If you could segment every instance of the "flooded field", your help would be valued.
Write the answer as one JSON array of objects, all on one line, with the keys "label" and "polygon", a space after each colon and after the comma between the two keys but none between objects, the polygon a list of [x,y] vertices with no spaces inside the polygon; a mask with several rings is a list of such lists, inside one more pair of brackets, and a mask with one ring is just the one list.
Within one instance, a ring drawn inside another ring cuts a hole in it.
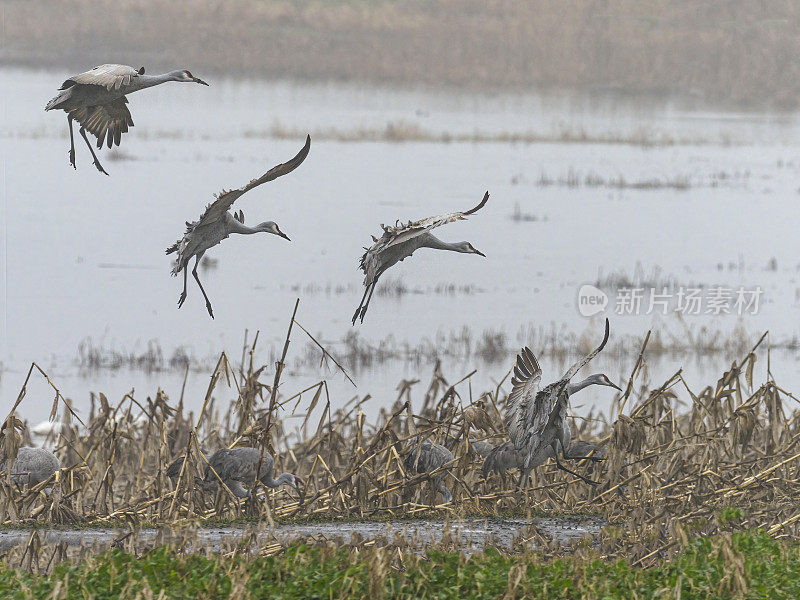
[{"label": "flooded field", "polygon": [[[800,4],[776,3],[418,0],[241,0],[237,2],[0,0],[0,472],[0,598],[408,598],[683,598],[800,597],[800,180],[800,61]],[[98,149],[100,165],[79,126],[70,154],[72,120],[118,146]]]},{"label": "flooded field", "polygon": [[[1,75],[28,102],[4,102],[0,123],[4,169],[0,217],[3,237],[0,408],[13,405],[30,362],[36,360],[84,416],[93,391],[117,400],[134,388],[138,397],[154,395],[160,386],[172,399],[180,397],[188,360],[185,406],[196,410],[202,404],[211,368],[222,349],[238,363],[245,334],[260,332],[257,355],[267,363],[279,353],[295,298],[302,298],[297,320],[334,353],[355,357],[354,346],[396,348],[384,361],[347,363],[359,388],[310,360],[302,337],[290,349],[286,392],[291,394],[326,376],[334,403],[340,405],[356,394],[372,394],[364,409],[373,412],[394,402],[398,380],[432,372],[434,356],[442,355],[444,372],[454,382],[477,368],[471,386],[483,390],[503,378],[519,345],[558,338],[568,353],[599,327],[604,313],[612,318],[612,344],[628,336],[625,346],[601,356],[593,366],[616,379],[628,378],[643,334],[651,326],[664,339],[665,353],[647,363],[651,377],[660,381],[683,366],[686,380],[699,385],[768,329],[773,345],[770,370],[788,389],[800,389],[797,352],[800,262],[796,237],[800,123],[796,115],[716,113],[671,100],[647,104],[606,96],[580,101],[537,95],[480,96],[329,85],[217,81],[200,90],[174,85],[143,92],[130,100],[135,123],[121,151],[102,155],[110,180],[95,173],[85,147],[77,147],[78,171],[67,166],[68,135],[64,115],[42,112],[65,74],[4,70]],[[291,244],[270,236],[229,240],[206,255],[215,261],[201,273],[215,308],[216,320],[209,319],[196,286],[180,312],[176,307],[181,282],[171,278],[165,250],[219,190],[240,185],[298,151],[307,130],[313,139],[310,157],[295,174],[252,192],[240,202],[249,223],[273,219],[292,239]],[[362,292],[356,260],[381,224],[469,208],[489,189],[488,207],[468,221],[441,229],[443,240],[470,240],[488,258],[422,251],[390,272],[363,325],[352,328],[349,320]],[[762,289],[757,314],[660,315],[643,307],[638,315],[616,314],[615,288],[629,280],[642,288]],[[38,379],[30,385],[20,413],[34,423],[46,419],[53,393]],[[606,311],[589,320],[578,311],[578,292],[584,284],[596,285],[611,297]],[[589,390],[575,409],[607,408],[606,395]],[[555,353],[543,359],[546,374],[560,374],[566,358]],[[757,376],[765,375],[766,361],[758,362]]]}]

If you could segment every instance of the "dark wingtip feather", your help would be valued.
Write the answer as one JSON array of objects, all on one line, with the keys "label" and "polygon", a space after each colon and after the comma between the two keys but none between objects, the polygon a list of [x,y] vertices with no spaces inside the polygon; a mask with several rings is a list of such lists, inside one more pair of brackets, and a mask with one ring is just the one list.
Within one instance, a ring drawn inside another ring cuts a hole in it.
[{"label": "dark wingtip feather", "polygon": [[597,349],[596,352],[600,352],[605,346],[609,338],[610,332],[610,325],[609,320],[607,317],[605,320],[605,328],[603,341]]},{"label": "dark wingtip feather", "polygon": [[475,207],[470,210],[463,213],[465,215],[469,215],[473,214],[482,208],[487,202],[489,198],[489,193],[490,192],[486,191],[484,196],[480,203]]}]

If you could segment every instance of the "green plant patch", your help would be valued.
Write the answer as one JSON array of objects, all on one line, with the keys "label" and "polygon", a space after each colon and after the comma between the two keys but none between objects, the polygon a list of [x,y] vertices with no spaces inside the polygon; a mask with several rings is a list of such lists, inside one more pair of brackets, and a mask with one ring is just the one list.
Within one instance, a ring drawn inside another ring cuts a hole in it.
[{"label": "green plant patch", "polygon": [[490,549],[474,556],[433,551],[425,555],[405,554],[394,548],[353,549],[298,545],[275,557],[242,556],[231,558],[183,554],[173,548],[161,547],[138,556],[113,550],[78,564],[59,564],[50,575],[37,575],[0,565],[0,598],[12,600],[37,598],[102,599],[153,597],[190,599],[256,598],[304,599],[313,598],[426,598],[462,600],[492,598],[627,599],[663,598],[704,599],[733,598],[800,598],[800,545],[771,539],[764,531],[735,533],[693,540],[682,554],[651,569],[636,568],[623,560],[608,563],[596,557],[543,560],[539,554],[509,555]]}]

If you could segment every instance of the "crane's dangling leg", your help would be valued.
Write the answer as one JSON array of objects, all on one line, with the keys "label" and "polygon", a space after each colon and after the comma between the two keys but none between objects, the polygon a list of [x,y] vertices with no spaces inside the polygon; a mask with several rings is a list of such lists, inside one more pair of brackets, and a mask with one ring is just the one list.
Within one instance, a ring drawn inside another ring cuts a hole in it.
[{"label": "crane's dangling leg", "polygon": [[104,169],[100,163],[86,135],[85,129],[82,125],[79,132],[85,141],[90,151],[93,158],[93,163],[100,172],[104,174],[109,175]]},{"label": "crane's dangling leg", "polygon": [[187,296],[187,288],[188,264],[184,266],[183,271],[184,275],[183,280],[184,278],[183,285],[183,290],[179,299],[178,308],[181,308]]},{"label": "crane's dangling leg", "polygon": [[74,140],[73,127],[72,122],[74,118],[71,113],[67,113],[69,133],[70,133],[70,149],[68,155],[69,155],[70,165],[76,170],[75,155]]},{"label": "crane's dangling leg", "polygon": [[520,474],[518,486],[522,491],[528,484],[528,482],[532,468],[520,468]]},{"label": "crane's dangling leg", "polygon": [[201,291],[206,302],[206,305],[208,312],[212,319],[214,318],[212,307],[209,299],[199,279],[197,271],[198,263],[203,254],[199,254],[195,256],[196,259],[192,274],[198,285]]},{"label": "crane's dangling leg", "polygon": [[557,466],[559,469],[571,474],[576,477],[584,481],[584,482],[594,486],[599,485],[599,482],[590,479],[571,470],[567,468],[560,462],[556,456],[555,458]]},{"label": "crane's dangling leg", "polygon": [[360,318],[360,322],[363,323],[364,318],[369,305],[371,300],[371,298],[377,284],[377,279],[372,284],[370,288],[369,296],[367,298],[366,302],[361,311]]},{"label": "crane's dangling leg", "polygon": [[360,302],[356,310],[352,319],[352,324],[354,326],[358,318],[368,292],[369,292],[370,286],[366,286],[364,293]]}]

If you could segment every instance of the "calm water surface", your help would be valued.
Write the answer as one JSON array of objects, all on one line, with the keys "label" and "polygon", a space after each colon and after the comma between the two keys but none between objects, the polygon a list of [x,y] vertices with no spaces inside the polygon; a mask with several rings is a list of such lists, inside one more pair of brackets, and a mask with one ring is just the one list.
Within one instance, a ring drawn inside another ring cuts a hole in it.
[{"label": "calm water surface", "polygon": [[[768,329],[775,342],[798,336],[798,213],[800,120],[794,115],[723,114],[668,103],[644,105],[612,98],[578,101],[548,96],[470,96],[325,85],[220,81],[208,88],[171,84],[130,96],[135,124],[115,161],[105,152],[100,156],[111,178],[96,173],[81,139],[76,140],[78,171],[69,168],[66,120],[63,113],[43,112],[64,74],[3,70],[0,139],[2,158],[2,306],[0,411],[13,405],[30,362],[36,360],[83,413],[92,390],[117,400],[133,388],[138,398],[153,394],[159,386],[176,400],[184,372],[83,371],[77,366],[78,347],[86,338],[107,349],[141,354],[154,339],[168,358],[179,346],[196,359],[209,360],[224,349],[238,362],[244,332],[260,330],[258,358],[266,361],[281,344],[295,298],[301,296],[298,321],[335,351],[351,329],[350,318],[361,294],[357,259],[381,224],[473,207],[488,188],[492,199],[479,215],[436,232],[445,240],[470,240],[487,258],[424,250],[388,273],[416,293],[375,297],[364,325],[356,328],[361,341],[377,344],[391,334],[398,343],[417,344],[469,328],[475,340],[488,330],[505,332],[510,348],[526,342],[526,326],[601,336],[601,320],[582,317],[575,306],[579,287],[609,272],[660,269],[661,278],[682,285],[763,288],[758,315],[686,316],[683,323],[695,334],[704,326],[728,336],[742,326],[750,336]],[[217,317],[209,319],[196,285],[180,312],[176,307],[182,281],[169,277],[170,259],[163,253],[219,190],[241,185],[297,152],[303,139],[275,139],[264,134],[277,125],[284,129],[328,133],[315,137],[309,157],[297,172],[247,194],[237,203],[251,224],[274,219],[293,242],[266,235],[231,238],[208,253],[219,265],[201,273]],[[390,122],[432,133],[471,134],[531,133],[555,137],[565,130],[606,137],[693,140],[690,144],[354,142],[337,140],[332,131],[383,130]],[[371,392],[370,411],[393,402],[400,377],[428,377],[433,366],[392,362],[355,372],[358,391],[337,374],[296,362],[284,380],[284,393],[293,393],[324,376],[329,379],[334,405]],[[683,366],[692,385],[712,384],[732,356],[703,361],[682,355],[651,363],[652,378],[665,377]],[[454,381],[475,368],[473,395],[503,377],[511,361],[484,364],[475,358],[445,362],[446,375]],[[612,335],[642,335],[652,326],[685,338],[684,326],[674,318],[615,315],[611,299]],[[29,388],[20,412],[35,423],[47,417],[53,393],[38,379]],[[771,372],[787,389],[800,389],[797,353],[783,352],[772,355]],[[607,354],[595,366],[618,380],[628,375],[635,357]],[[208,383],[208,371],[191,372],[187,381],[186,403],[198,409]],[[586,390],[579,410],[609,406],[607,390]],[[471,292],[434,293],[438,285],[471,285]],[[545,377],[558,376],[565,365],[544,359]],[[537,220],[512,221],[516,207]],[[307,343],[299,333],[291,349],[300,354]],[[219,401],[230,399],[235,392],[219,388]]]}]

